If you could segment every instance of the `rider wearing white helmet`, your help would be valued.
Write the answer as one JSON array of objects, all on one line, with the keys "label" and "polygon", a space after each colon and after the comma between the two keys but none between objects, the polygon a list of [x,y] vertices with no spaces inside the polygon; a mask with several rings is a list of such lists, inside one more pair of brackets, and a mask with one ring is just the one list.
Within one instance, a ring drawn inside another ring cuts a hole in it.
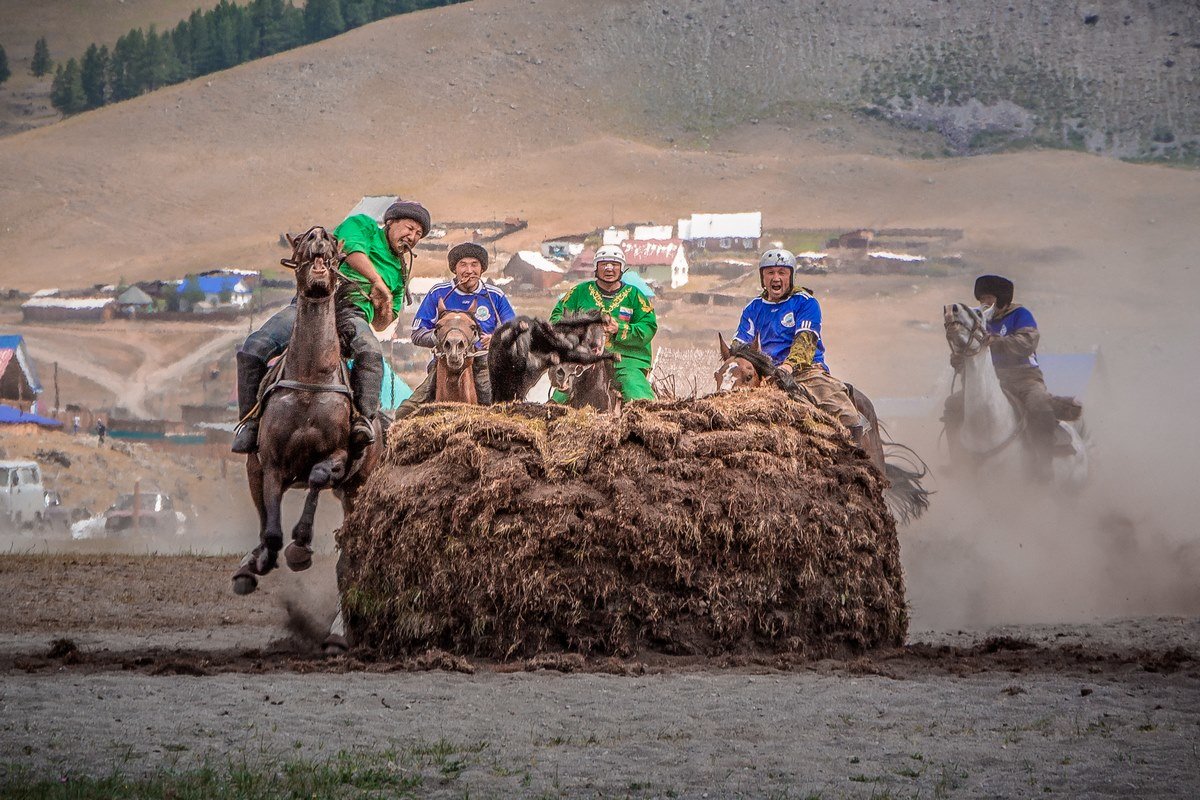
[{"label": "rider wearing white helmet", "polygon": [[825,347],[821,335],[822,316],[819,303],[808,288],[794,286],[796,258],[789,250],[778,248],[763,252],[759,264],[761,295],[753,300],[744,308],[734,340],[746,344],[758,341],[760,349],[783,371],[789,373],[814,396],[820,408],[840,420],[851,432],[857,440],[861,440],[864,428],[862,419],[850,396],[846,385],[830,375],[825,362]]},{"label": "rider wearing white helmet", "polygon": [[[604,245],[597,249],[593,262],[595,269],[595,280],[580,283],[560,298],[549,318],[552,323],[562,319],[565,314],[595,310],[601,310],[605,316],[605,326],[609,337],[606,349],[621,357],[614,365],[615,377],[624,401],[655,398],[647,377],[651,366],[651,342],[657,329],[657,322],[652,300],[636,287],[622,283],[622,275],[626,266],[626,255],[618,245]],[[558,402],[566,402],[566,396],[556,392],[554,398]]]}]

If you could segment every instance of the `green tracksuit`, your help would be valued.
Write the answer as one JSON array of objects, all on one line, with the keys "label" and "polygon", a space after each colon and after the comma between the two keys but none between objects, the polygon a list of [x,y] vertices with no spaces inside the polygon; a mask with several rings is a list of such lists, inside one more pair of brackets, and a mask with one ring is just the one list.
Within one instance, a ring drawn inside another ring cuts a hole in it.
[{"label": "green tracksuit", "polygon": [[[639,399],[654,399],[654,394],[647,378],[651,364],[651,342],[657,329],[657,320],[651,300],[635,287],[623,284],[614,294],[604,294],[594,280],[580,283],[561,297],[550,315],[551,323],[560,320],[565,314],[595,310],[599,310],[611,316],[617,321],[618,329],[608,342],[607,349],[621,357],[615,365],[615,376],[624,401]],[[557,390],[552,397],[556,402],[566,402],[568,398]]]}]

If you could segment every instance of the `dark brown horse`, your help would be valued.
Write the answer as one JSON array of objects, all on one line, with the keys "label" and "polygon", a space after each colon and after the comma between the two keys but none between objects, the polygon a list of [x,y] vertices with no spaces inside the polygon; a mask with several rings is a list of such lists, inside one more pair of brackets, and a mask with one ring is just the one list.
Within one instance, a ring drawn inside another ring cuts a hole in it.
[{"label": "dark brown horse", "polygon": [[[573,408],[591,407],[603,412],[620,412],[621,395],[615,379],[614,360],[605,360],[586,364],[572,363],[558,363],[549,369],[550,385],[569,397],[567,405]],[[578,331],[580,345],[593,354],[604,353],[608,340],[603,321],[589,317],[584,319],[567,318],[563,322],[573,325],[578,322],[585,323]]]},{"label": "dark brown horse", "polygon": [[486,351],[475,349],[481,337],[481,330],[475,317],[476,303],[472,303],[466,311],[452,311],[447,309],[443,301],[439,301],[437,318],[434,330],[436,342],[434,353],[436,360],[433,402],[457,402],[475,405],[479,403],[474,376],[473,361],[475,357],[486,357]]},{"label": "dark brown horse", "polygon": [[[896,518],[905,521],[918,518],[928,507],[928,490],[924,489],[921,481],[927,473],[924,462],[907,446],[886,440],[872,402],[864,393],[847,383],[846,388],[855,407],[866,422],[860,445],[878,469],[892,484],[885,497]],[[769,386],[779,388],[795,399],[817,405],[816,398],[788,373],[777,368],[771,358],[761,351],[757,337],[750,345],[735,341],[731,347],[718,333],[721,363],[714,375],[718,393]],[[890,462],[885,454],[885,446],[894,452]]]},{"label": "dark brown horse", "polygon": [[311,566],[313,525],[319,494],[324,489],[339,489],[344,510],[348,511],[360,486],[378,461],[382,431],[376,427],[376,442],[351,465],[349,448],[352,402],[342,340],[348,341],[344,307],[339,320],[338,268],[344,257],[340,242],[322,227],[314,227],[298,238],[287,237],[293,248],[292,256],[280,263],[295,271],[297,287],[297,319],[275,383],[268,377],[268,385],[260,394],[261,413],[257,453],[247,456],[248,484],[260,518],[260,544],[243,559],[232,581],[237,594],[248,594],[257,588],[257,578],[274,570],[283,544],[281,504],[285,490],[305,486],[309,491],[300,517],[284,556],[291,570],[302,570]]},{"label": "dark brown horse", "polygon": [[539,318],[519,316],[499,326],[493,334],[489,351],[489,371],[493,401],[497,403],[523,401],[530,390],[553,365],[567,363],[586,364],[615,359],[615,355],[582,341],[594,324],[603,322],[602,311],[581,312],[553,324]]}]

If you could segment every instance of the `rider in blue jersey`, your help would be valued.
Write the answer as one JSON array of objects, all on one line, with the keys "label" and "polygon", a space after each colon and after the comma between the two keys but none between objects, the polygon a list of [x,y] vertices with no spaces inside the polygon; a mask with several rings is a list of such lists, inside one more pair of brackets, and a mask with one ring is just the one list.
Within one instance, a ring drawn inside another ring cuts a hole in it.
[{"label": "rider in blue jersey", "polygon": [[[990,307],[994,310],[987,326],[986,345],[989,349],[994,367],[1002,388],[1016,399],[1024,410],[1034,445],[1040,447],[1046,456],[1052,456],[1054,447],[1067,444],[1058,433],[1059,427],[1052,396],[1047,389],[1036,355],[1041,333],[1033,315],[1026,307],[1013,302],[1015,286],[1011,280],[997,275],[982,275],[976,281],[973,294],[982,307]],[[963,422],[963,395],[961,390],[947,397],[944,420],[950,433]],[[963,369],[962,356],[951,355],[951,364],[957,373]]]},{"label": "rider in blue jersey", "polygon": [[762,293],[744,308],[734,340],[746,344],[758,340],[760,348],[783,371],[791,374],[795,380],[812,394],[820,408],[838,419],[850,430],[856,441],[861,442],[864,430],[863,420],[852,400],[845,384],[830,375],[825,359],[825,347],[821,335],[822,309],[810,290],[794,286],[795,257],[789,250],[773,249],[763,253],[759,267]]},{"label": "rider in blue jersey", "polygon": [[[489,261],[487,249],[475,243],[462,243],[449,250],[448,261],[455,278],[435,285],[425,297],[414,316],[412,328],[412,343],[417,346],[432,348],[437,344],[434,331],[440,303],[450,311],[466,311],[475,306],[474,316],[482,334],[477,349],[486,351],[490,343],[491,336],[498,326],[514,318],[515,313],[503,290],[482,282],[482,273],[486,271]],[[400,406],[395,415],[398,420],[414,412],[418,406],[432,398],[434,386],[433,362],[431,362],[426,378]],[[483,405],[491,404],[492,398],[487,357],[480,356],[471,360],[478,400]]]}]

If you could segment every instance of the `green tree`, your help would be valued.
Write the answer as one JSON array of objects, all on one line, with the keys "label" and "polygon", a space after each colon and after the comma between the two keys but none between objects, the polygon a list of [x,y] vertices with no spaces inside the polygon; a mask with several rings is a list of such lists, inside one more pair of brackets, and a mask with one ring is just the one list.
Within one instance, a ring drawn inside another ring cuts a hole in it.
[{"label": "green tree", "polygon": [[49,74],[54,65],[49,52],[48,44],[44,36],[38,39],[35,45],[34,54],[31,63],[31,72],[36,77],[40,77]]},{"label": "green tree", "polygon": [[185,277],[183,291],[179,293],[183,305],[189,310],[196,304],[202,302],[206,299],[205,291],[200,287],[197,275],[191,274]]},{"label": "green tree", "polygon": [[93,43],[89,47],[85,53],[81,67],[81,81],[88,108],[96,108],[105,104],[106,100],[107,73],[109,57],[107,46],[98,47]]},{"label": "green tree", "polygon": [[347,29],[355,28],[366,24],[373,20],[373,5],[372,0],[343,0],[343,15]]},{"label": "green tree", "polygon": [[2,84],[12,75],[9,67],[6,53],[3,47],[0,45],[0,84]]},{"label": "green tree", "polygon": [[65,66],[59,65],[52,83],[51,96],[52,105],[58,110],[65,115],[77,113],[87,108],[87,98],[84,92],[79,63],[72,57]]},{"label": "green tree", "polygon": [[306,3],[304,11],[305,29],[308,41],[313,42],[335,36],[343,32],[346,27],[342,11],[340,0],[310,0]]}]

